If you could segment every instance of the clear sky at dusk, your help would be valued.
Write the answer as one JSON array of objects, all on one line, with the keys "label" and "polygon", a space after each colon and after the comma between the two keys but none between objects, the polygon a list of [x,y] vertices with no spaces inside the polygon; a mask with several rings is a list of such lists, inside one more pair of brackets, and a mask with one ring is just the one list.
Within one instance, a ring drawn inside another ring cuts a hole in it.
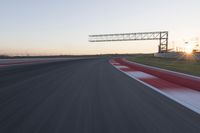
[{"label": "clear sky at dusk", "polygon": [[31,54],[38,55],[49,54],[92,54],[115,53],[127,53],[156,52],[158,43],[157,41],[146,41],[122,42],[88,43],[88,34],[114,33],[133,32],[154,31],[165,30],[169,31],[170,36],[170,47],[180,46],[185,41],[191,41],[200,36],[200,0],[0,0],[0,54]]}]

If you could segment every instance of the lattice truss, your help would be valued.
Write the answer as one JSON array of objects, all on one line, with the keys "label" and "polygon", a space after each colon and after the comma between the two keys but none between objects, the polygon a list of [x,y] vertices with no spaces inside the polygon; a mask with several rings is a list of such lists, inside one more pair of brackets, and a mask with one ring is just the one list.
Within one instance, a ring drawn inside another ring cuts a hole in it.
[{"label": "lattice truss", "polygon": [[101,42],[118,41],[130,41],[147,40],[159,40],[160,44],[159,42],[159,52],[167,52],[168,46],[168,32],[166,31],[162,31],[160,32],[147,32],[133,33],[129,33],[113,34],[109,34],[93,35],[89,35],[89,42]]}]

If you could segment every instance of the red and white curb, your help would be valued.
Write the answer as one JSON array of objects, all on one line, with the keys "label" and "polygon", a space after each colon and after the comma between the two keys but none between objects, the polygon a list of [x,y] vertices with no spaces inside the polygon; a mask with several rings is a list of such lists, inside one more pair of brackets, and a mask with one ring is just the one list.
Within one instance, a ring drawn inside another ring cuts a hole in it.
[{"label": "red and white curb", "polygon": [[151,75],[141,71],[135,70],[126,66],[122,65],[114,60],[110,60],[110,63],[116,68],[127,75],[136,80],[147,86],[156,91],[177,102],[181,104],[199,114],[200,114],[200,91],[195,90],[178,85],[167,81],[157,77],[153,75]]}]

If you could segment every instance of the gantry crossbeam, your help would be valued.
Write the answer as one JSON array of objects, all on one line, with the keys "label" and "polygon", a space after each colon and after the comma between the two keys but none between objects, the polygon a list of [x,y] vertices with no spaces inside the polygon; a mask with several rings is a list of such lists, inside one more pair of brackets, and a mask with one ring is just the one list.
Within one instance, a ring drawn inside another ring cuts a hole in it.
[{"label": "gantry crossbeam", "polygon": [[113,34],[109,34],[93,35],[89,35],[89,42],[101,42],[118,41],[130,41],[147,40],[159,40],[159,50],[157,50],[161,53],[169,51],[168,50],[168,31],[161,31],[157,32],[145,32],[133,33],[129,33]]}]

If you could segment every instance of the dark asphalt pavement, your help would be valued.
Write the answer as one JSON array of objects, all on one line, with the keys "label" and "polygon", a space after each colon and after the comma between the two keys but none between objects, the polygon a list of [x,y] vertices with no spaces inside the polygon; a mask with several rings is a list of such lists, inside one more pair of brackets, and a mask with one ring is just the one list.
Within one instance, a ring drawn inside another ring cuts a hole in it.
[{"label": "dark asphalt pavement", "polygon": [[58,62],[24,66],[18,66],[0,69],[0,133],[200,133],[200,115],[199,115],[169,99],[127,76],[110,65],[107,58],[99,58],[97,59],[88,59],[64,61]]}]

